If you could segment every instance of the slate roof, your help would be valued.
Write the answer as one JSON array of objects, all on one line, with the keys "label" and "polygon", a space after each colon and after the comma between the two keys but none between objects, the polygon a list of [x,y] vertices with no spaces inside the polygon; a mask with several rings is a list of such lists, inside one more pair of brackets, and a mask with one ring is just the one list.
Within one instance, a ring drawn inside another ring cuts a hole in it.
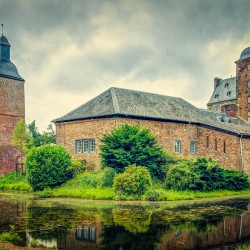
[{"label": "slate roof", "polygon": [[[208,103],[208,105],[226,101],[232,101],[236,100],[236,86],[237,88],[236,81],[236,77],[230,77],[232,78],[224,79],[219,79],[219,83],[215,89]],[[229,94],[230,91],[230,96]]]},{"label": "slate roof", "polygon": [[[22,81],[24,81],[24,79],[20,76],[16,67],[11,61],[8,61],[0,59],[0,77],[8,78],[17,80]],[[6,46],[10,47],[10,45],[6,37],[5,36],[1,36],[0,39],[0,46]],[[10,49],[9,47],[8,50]]]},{"label": "slate roof", "polygon": [[246,136],[250,136],[250,124],[238,118],[234,119],[225,113],[219,112],[209,111],[197,108],[181,98],[162,95],[118,88],[110,88],[96,97],[60,118],[53,120],[56,123],[73,121],[93,118],[110,117],[116,116],[155,120],[173,121],[180,122],[190,123],[207,126],[230,132],[236,134],[242,134]]},{"label": "slate roof", "polygon": [[235,63],[238,63],[246,59],[250,58],[250,47],[248,47],[244,49],[241,54],[240,57]]}]

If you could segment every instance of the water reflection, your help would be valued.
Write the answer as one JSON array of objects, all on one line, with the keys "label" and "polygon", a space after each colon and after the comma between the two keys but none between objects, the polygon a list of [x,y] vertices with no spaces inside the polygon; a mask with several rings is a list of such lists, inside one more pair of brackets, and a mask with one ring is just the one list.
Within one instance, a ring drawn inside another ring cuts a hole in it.
[{"label": "water reflection", "polygon": [[84,202],[74,203],[56,202],[52,200],[44,200],[5,198],[0,198],[0,232],[9,231],[9,225],[15,225],[15,227],[23,239],[20,245],[27,246],[41,245],[49,247],[56,247],[61,250],[96,249],[192,249],[202,249],[213,248],[220,249],[220,246],[234,244],[234,246],[243,241],[250,241],[250,197],[246,196],[240,199],[230,199],[222,201],[190,203],[185,204],[163,203],[130,204],[126,203]]}]

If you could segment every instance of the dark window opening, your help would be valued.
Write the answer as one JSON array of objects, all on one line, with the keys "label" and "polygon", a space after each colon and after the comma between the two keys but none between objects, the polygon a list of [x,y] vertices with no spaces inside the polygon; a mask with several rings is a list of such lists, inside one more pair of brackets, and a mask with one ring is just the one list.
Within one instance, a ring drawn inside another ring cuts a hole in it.
[{"label": "dark window opening", "polygon": [[216,152],[218,148],[216,147],[218,146],[217,143],[217,139],[215,139],[215,150]]}]

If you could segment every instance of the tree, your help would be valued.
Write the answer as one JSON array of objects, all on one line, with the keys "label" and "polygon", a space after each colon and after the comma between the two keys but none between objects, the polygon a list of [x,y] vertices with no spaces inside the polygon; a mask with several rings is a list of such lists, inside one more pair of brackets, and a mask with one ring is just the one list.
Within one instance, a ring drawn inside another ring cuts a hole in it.
[{"label": "tree", "polygon": [[40,133],[36,125],[36,121],[35,120],[33,121],[28,126],[28,127],[30,135],[30,139],[28,143],[28,148],[37,147],[48,144],[55,144],[56,142],[56,137],[55,132],[53,128],[52,124],[49,124],[47,130],[48,131],[42,131],[44,132]]},{"label": "tree", "polygon": [[48,187],[51,188],[58,186],[70,179],[73,176],[72,171],[68,170],[72,163],[71,160],[71,156],[67,152],[62,146],[43,145],[43,146],[36,148],[32,148],[27,155],[26,160],[26,167],[28,174],[28,181],[34,191],[39,191],[44,189]]},{"label": "tree", "polygon": [[27,149],[26,144],[27,146],[27,142],[29,139],[29,133],[28,133],[26,125],[24,120],[22,117],[17,123],[13,131],[12,136],[12,146],[16,147],[20,153],[20,158],[22,163],[23,161],[23,157]]},{"label": "tree", "polygon": [[101,140],[102,144],[100,147],[101,153],[102,163],[104,167],[111,167],[116,169],[118,173],[123,172],[125,167],[131,165],[135,164],[139,166],[144,166],[148,168],[151,174],[158,176],[162,175],[161,174],[161,165],[165,165],[166,161],[162,148],[158,145],[154,136],[150,133],[149,129],[142,128],[138,125],[131,125],[125,124],[118,128],[113,129],[110,133],[103,136]]}]

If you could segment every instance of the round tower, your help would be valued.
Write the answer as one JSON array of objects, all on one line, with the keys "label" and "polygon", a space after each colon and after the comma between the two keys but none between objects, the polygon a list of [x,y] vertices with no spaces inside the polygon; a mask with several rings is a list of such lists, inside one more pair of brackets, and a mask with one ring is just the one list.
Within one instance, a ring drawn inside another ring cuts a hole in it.
[{"label": "round tower", "polygon": [[25,118],[25,110],[24,87],[24,79],[20,76],[16,67],[11,61],[10,54],[10,45],[6,37],[2,34],[0,38],[0,175],[4,174],[11,170],[15,170],[18,157],[19,153],[11,146],[11,140],[13,129],[15,128],[16,124],[21,118]]},{"label": "round tower", "polygon": [[236,69],[237,89],[237,105],[238,111],[237,115],[249,122],[250,122],[250,47],[249,47],[245,49],[244,49],[241,54],[239,59],[235,62],[236,64]]}]

